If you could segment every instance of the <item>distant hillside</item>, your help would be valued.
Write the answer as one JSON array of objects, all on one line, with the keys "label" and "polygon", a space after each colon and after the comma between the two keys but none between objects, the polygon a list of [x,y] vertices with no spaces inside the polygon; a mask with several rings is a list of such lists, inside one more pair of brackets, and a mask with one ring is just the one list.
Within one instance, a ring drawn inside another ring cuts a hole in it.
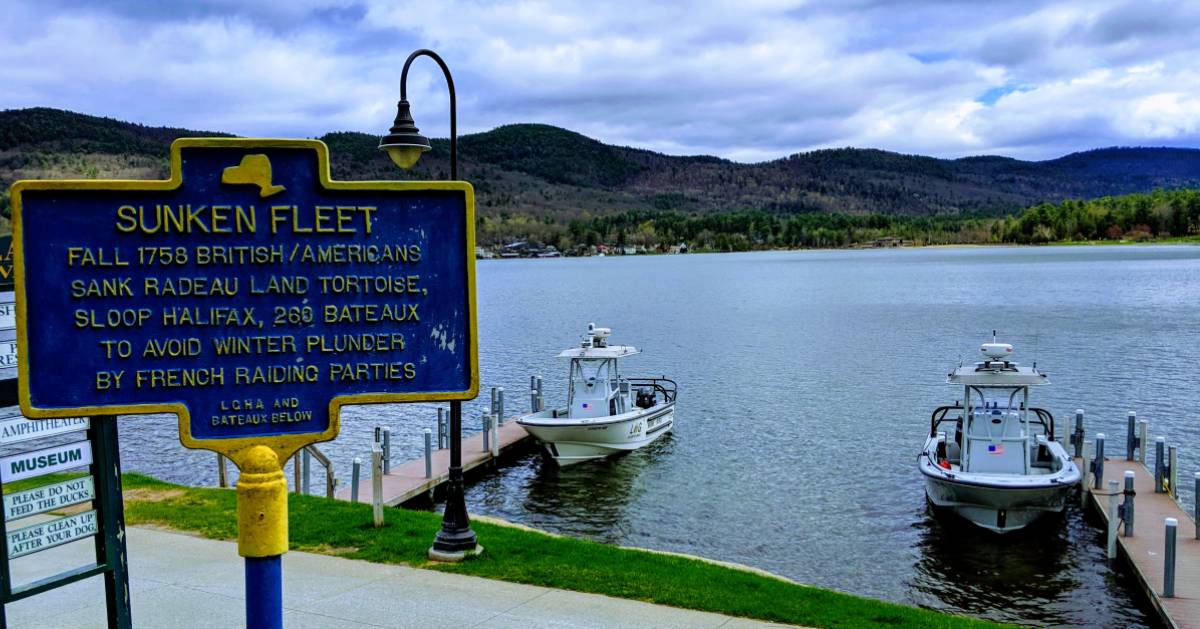
[{"label": "distant hillside", "polygon": [[[607,145],[570,131],[545,125],[518,124],[460,138],[460,176],[475,184],[481,217],[502,220],[523,216],[531,221],[563,225],[573,218],[588,218],[632,211],[674,211],[691,214],[758,210],[772,214],[831,213],[925,216],[1002,214],[1040,203],[1200,186],[1200,151],[1193,149],[1149,148],[1108,148],[1072,154],[1053,160],[1034,162],[989,156],[947,160],[868,149],[819,150],[759,164],[742,164],[712,157],[677,157],[637,149]],[[146,126],[58,110],[38,108],[0,112],[0,187],[5,215],[8,185],[17,178],[93,177],[163,177],[166,170],[167,147],[177,137],[223,135],[218,133]],[[340,179],[448,178],[449,174],[447,141],[438,141],[412,172],[400,172],[377,148],[378,136],[339,131],[321,137],[331,148],[333,176]]]}]

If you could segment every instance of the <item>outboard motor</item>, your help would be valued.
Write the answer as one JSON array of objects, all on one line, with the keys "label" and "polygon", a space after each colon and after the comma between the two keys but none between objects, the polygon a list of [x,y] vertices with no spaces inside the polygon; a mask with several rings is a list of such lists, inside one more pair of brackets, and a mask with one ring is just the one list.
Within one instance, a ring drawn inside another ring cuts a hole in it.
[{"label": "outboard motor", "polygon": [[647,409],[655,406],[657,402],[655,392],[653,388],[644,387],[637,390],[636,402],[636,406],[643,409]]}]

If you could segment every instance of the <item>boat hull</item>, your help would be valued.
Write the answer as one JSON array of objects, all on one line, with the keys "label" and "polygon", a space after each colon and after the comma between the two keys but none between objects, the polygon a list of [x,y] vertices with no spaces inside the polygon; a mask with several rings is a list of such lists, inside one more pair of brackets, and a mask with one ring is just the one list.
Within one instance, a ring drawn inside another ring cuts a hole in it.
[{"label": "boat hull", "polygon": [[1064,509],[1073,485],[1057,485],[1052,487],[1002,488],[960,483],[950,480],[926,476],[926,493],[931,503],[938,507],[949,509],[980,527],[999,533],[1006,533],[1021,529],[1048,513],[1059,513]]},{"label": "boat hull", "polygon": [[583,419],[556,417],[554,411],[547,411],[524,416],[517,419],[518,424],[543,445],[548,455],[557,463],[563,466],[606,457],[634,450],[648,445],[672,430],[674,418],[674,402],[615,416]]}]

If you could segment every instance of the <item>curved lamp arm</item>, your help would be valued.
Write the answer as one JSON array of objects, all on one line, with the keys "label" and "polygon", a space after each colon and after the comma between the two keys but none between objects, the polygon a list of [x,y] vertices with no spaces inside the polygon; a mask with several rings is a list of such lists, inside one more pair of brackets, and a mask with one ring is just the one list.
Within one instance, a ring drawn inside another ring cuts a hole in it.
[{"label": "curved lamp arm", "polygon": [[458,180],[457,164],[456,95],[452,76],[444,60],[434,51],[427,49],[418,49],[409,55],[403,66],[401,81],[401,101],[407,101],[406,87],[407,79],[410,67],[414,60],[421,56],[426,56],[434,60],[442,70],[446,81],[449,93],[450,117],[450,144],[451,180]]}]

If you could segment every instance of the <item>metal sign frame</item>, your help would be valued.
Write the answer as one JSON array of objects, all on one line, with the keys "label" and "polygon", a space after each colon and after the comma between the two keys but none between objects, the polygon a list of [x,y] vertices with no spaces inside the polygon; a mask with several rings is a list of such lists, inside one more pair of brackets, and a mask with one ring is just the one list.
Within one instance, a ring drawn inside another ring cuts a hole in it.
[{"label": "metal sign frame", "polygon": [[339,431],[341,406],[357,404],[471,400],[479,394],[478,341],[475,268],[475,201],[472,185],[461,181],[339,181],[331,179],[328,147],[318,140],[225,138],[179,138],[172,143],[170,151],[170,178],[165,180],[32,180],[15,182],[11,189],[18,352],[21,356],[31,357],[27,328],[27,300],[22,193],[26,191],[133,191],[164,192],[173,191],[183,186],[182,149],[199,148],[240,149],[304,149],[314,151],[317,158],[317,183],[321,190],[369,192],[374,191],[454,191],[464,193],[465,205],[463,252],[465,256],[468,346],[465,355],[469,358],[468,389],[458,391],[403,393],[375,393],[336,395],[328,402],[329,425],[323,432],[280,435],[200,439],[192,436],[190,410],[183,403],[160,403],[77,406],[69,408],[39,408],[32,403],[29,379],[35,368],[30,358],[23,358],[18,365],[18,392],[22,413],[29,418],[53,418],[94,415],[177,413],[180,440],[185,447],[211,450],[231,458],[240,468],[249,449],[265,445],[274,451],[280,461],[285,461],[305,445],[334,439]]},{"label": "metal sign frame", "polygon": [[[95,555],[94,563],[15,587],[12,582],[7,545],[8,523],[0,517],[0,539],[6,544],[0,557],[0,629],[7,628],[6,605],[92,576],[103,575],[105,584],[108,624],[109,628],[128,629],[132,628],[129,588],[125,525],[121,486],[121,476],[116,417],[92,417],[87,433],[93,452],[93,463],[87,468],[94,482],[94,497],[91,502],[97,513],[97,531],[93,536]],[[3,485],[0,483],[0,502],[3,502]]]}]

